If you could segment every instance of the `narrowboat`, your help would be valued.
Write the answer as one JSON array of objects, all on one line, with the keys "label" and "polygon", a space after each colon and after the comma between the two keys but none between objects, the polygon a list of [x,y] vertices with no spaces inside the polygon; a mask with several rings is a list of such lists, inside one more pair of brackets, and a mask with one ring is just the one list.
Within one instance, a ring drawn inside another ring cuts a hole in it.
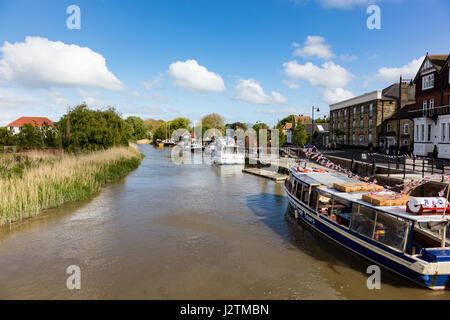
[{"label": "narrowboat", "polygon": [[312,229],[349,250],[376,264],[430,289],[441,290],[450,288],[450,255],[449,240],[446,236],[449,224],[450,208],[445,198],[433,198],[425,200],[428,205],[422,205],[425,198],[414,198],[393,193],[379,186],[363,183],[361,188],[347,188],[346,186],[361,186],[361,182],[339,174],[318,172],[297,168],[292,168],[284,185],[294,217]]}]

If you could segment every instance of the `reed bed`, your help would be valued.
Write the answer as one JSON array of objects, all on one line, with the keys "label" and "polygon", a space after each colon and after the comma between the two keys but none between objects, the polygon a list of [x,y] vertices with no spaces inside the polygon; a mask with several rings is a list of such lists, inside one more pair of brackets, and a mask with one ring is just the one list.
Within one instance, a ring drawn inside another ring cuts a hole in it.
[{"label": "reed bed", "polygon": [[66,202],[84,200],[99,190],[104,184],[120,179],[139,166],[143,156],[135,146],[112,148],[104,151],[100,151],[78,155],[68,154],[53,155],[40,152],[27,153],[26,155],[1,155],[0,160],[0,226],[38,215],[42,210],[58,206]]}]

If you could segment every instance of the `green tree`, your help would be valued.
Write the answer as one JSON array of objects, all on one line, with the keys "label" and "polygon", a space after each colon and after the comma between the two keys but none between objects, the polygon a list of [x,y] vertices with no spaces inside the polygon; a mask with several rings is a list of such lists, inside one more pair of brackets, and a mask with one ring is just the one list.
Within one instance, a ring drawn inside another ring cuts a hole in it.
[{"label": "green tree", "polygon": [[248,128],[247,124],[239,122],[235,122],[231,124],[229,124],[225,125],[231,129],[235,130],[240,129],[244,131],[244,132],[248,130]]},{"label": "green tree", "polygon": [[144,120],[145,124],[146,124],[149,131],[153,133],[164,123],[166,122],[164,120],[146,119],[148,120]]},{"label": "green tree", "polygon": [[98,150],[120,145],[127,145],[130,132],[130,125],[124,120],[120,116],[113,107],[104,111],[100,110],[89,110],[86,105],[82,104],[68,111],[61,119],[58,124],[58,130],[60,131],[63,148],[70,150]]},{"label": "green tree", "polygon": [[40,132],[40,127],[31,125],[32,124],[27,124],[23,125],[21,130],[19,134],[18,135],[19,144],[22,148],[27,149],[41,149],[45,146],[44,139],[44,135]]},{"label": "green tree", "polygon": [[306,128],[304,124],[303,124],[301,120],[300,119],[294,129],[293,136],[293,142],[298,145],[301,146],[303,146],[307,141],[307,137]]},{"label": "green tree", "polygon": [[19,144],[18,136],[13,134],[9,129],[5,127],[1,127],[0,130],[0,145],[3,146],[18,146]]},{"label": "green tree", "polygon": [[224,121],[223,117],[218,114],[214,113],[204,116],[201,121],[203,127],[204,126],[209,126],[210,128],[214,128],[221,129],[223,132],[224,126]]},{"label": "green tree", "polygon": [[131,126],[131,135],[128,139],[134,141],[144,139],[148,136],[146,134],[148,130],[147,126],[143,120],[139,117],[135,116],[129,116],[126,120],[127,124]]}]

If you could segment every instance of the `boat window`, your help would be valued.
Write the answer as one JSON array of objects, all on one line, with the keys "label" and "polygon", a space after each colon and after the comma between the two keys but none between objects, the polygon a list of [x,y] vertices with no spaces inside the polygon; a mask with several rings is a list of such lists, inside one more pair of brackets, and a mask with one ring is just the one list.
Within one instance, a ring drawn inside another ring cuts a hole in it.
[{"label": "boat window", "polygon": [[316,190],[317,186],[311,186],[311,193],[309,203],[309,207],[315,210],[316,210],[317,198],[318,200],[319,195]]},{"label": "boat window", "polygon": [[352,213],[352,206],[351,202],[343,199],[338,198],[334,198],[333,201],[332,210],[330,215],[329,216],[330,219],[340,225],[342,225],[349,228],[351,219]]},{"label": "boat window", "polygon": [[390,247],[394,248],[398,250],[403,251],[409,227],[409,223],[403,219],[394,217],[380,212],[378,212],[377,215],[375,231],[374,235],[374,239]]},{"label": "boat window", "polygon": [[350,202],[346,200],[338,198],[334,198],[330,197],[329,200],[329,204],[324,206],[319,204],[320,209],[318,209],[319,213],[323,214],[329,219],[335,223],[341,225],[348,227],[350,226],[351,217],[352,213],[352,206]]},{"label": "boat window", "polygon": [[302,202],[305,204],[309,205],[310,195],[310,193],[311,187],[304,186],[303,188],[301,201]]},{"label": "boat window", "polygon": [[297,199],[301,201],[302,197],[302,189],[304,188],[302,184],[298,183],[297,182],[296,197]]},{"label": "boat window", "polygon": [[317,211],[319,214],[328,215],[329,211],[331,210],[332,200],[330,195],[325,193],[324,194],[320,193],[318,195]]},{"label": "boat window", "polygon": [[376,215],[376,211],[367,207],[358,205],[354,205],[352,218],[351,229],[356,232],[370,238],[373,238],[375,226]]}]

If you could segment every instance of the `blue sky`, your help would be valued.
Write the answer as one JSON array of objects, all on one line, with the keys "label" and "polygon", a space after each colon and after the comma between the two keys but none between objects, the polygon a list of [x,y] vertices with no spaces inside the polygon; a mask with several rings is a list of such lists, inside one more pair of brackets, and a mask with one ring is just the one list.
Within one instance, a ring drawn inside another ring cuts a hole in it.
[{"label": "blue sky", "polygon": [[[271,125],[290,113],[310,115],[312,105],[320,107],[320,116],[328,114],[330,103],[384,87],[396,81],[400,75],[412,78],[427,51],[433,54],[450,54],[450,3],[446,0],[381,0],[377,1],[359,0],[190,0],[112,1],[101,0],[43,1],[0,0],[0,126],[21,116],[46,116],[55,121],[71,107],[85,101],[93,108],[115,107],[125,116],[131,115],[167,120],[181,115],[194,121],[211,112],[218,112],[229,122],[251,122],[262,121]],[[81,9],[81,30],[69,30],[66,25],[66,8],[74,3]],[[381,30],[369,30],[365,22],[369,16],[365,11],[372,2],[381,9]]]}]

